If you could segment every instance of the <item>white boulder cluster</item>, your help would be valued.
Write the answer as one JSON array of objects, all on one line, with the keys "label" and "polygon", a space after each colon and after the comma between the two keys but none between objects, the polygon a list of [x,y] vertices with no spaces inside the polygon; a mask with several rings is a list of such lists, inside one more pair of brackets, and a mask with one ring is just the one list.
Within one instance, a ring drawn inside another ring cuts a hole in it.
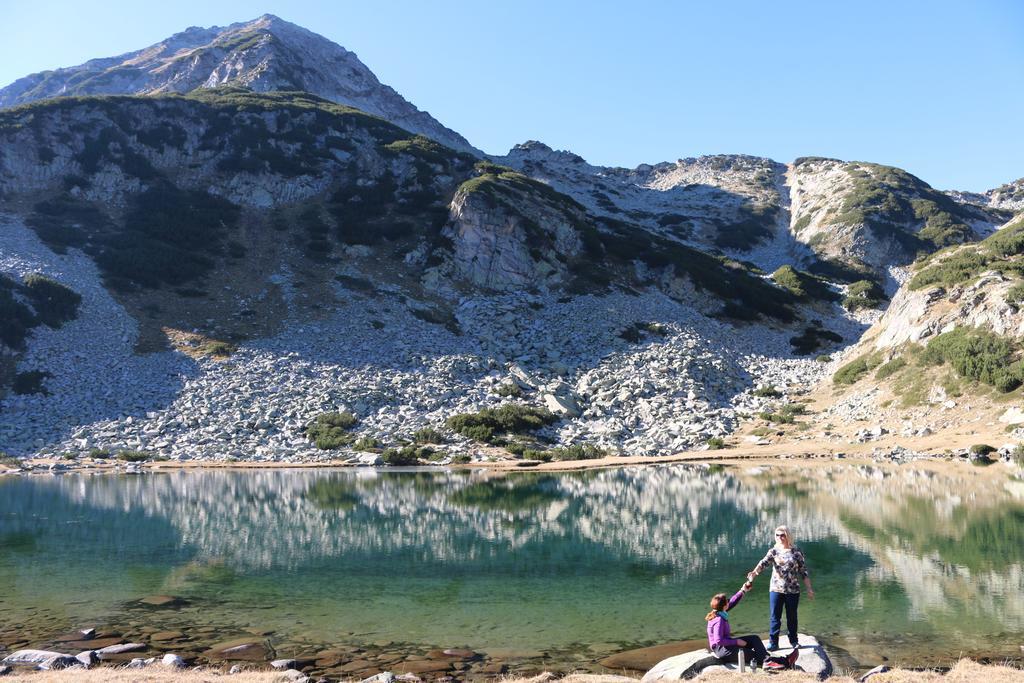
[{"label": "white boulder cluster", "polygon": [[[698,446],[734,427],[738,409],[751,412],[749,389],[768,380],[781,388],[809,386],[823,374],[822,363],[790,357],[789,330],[755,326],[739,329],[656,292],[562,297],[521,293],[463,299],[454,311],[461,333],[416,317],[401,296],[338,291],[343,302],[324,319],[291,322],[282,334],[242,345],[227,361],[195,360],[173,351],[136,356],[137,324],[103,287],[91,261],[80,253],[54,254],[18,221],[9,221],[3,230],[14,247],[0,258],[0,270],[17,275],[38,271],[56,278],[83,296],[79,318],[56,330],[37,328],[18,369],[47,371],[46,394],[9,395],[0,402],[2,449],[13,455],[84,453],[92,449],[139,450],[175,460],[214,459],[301,461],[346,458],[357,464],[377,464],[376,454],[317,450],[304,434],[307,424],[322,412],[348,410],[360,420],[353,431],[391,445],[427,425],[443,430],[446,417],[512,401],[549,408],[563,419],[539,434],[557,444],[589,443],[623,454],[664,454]],[[478,453],[478,445],[453,435],[445,449],[452,453]],[[514,383],[520,396],[503,396],[499,389]],[[620,336],[632,328],[640,341],[628,341]]]}]

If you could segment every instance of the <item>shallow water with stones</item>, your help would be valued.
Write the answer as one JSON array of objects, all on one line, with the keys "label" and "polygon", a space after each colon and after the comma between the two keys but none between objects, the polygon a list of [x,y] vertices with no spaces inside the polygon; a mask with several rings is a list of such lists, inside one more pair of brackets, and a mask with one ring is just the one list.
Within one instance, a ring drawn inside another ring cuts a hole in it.
[{"label": "shallow water with stones", "polygon": [[[1024,629],[1024,484],[1007,470],[832,466],[801,469],[667,465],[561,474],[407,470],[344,470],[180,471],[142,475],[21,476],[0,478],[0,642],[7,648],[50,645],[71,630],[88,627],[148,646],[141,656],[172,650],[204,662],[211,645],[240,637],[266,642],[266,656],[318,658],[317,670],[348,677],[437,659],[437,648],[468,648],[484,656],[457,660],[424,675],[467,677],[491,672],[578,668],[601,671],[600,659],[622,650],[666,641],[702,638],[708,598],[717,591],[733,591],[765,551],[775,525],[790,524],[808,558],[818,599],[800,604],[801,630],[818,636],[847,667],[881,664],[938,665],[960,656],[1019,657]],[[767,631],[767,576],[730,616],[735,631]],[[152,595],[175,598],[163,606],[145,602]]]}]

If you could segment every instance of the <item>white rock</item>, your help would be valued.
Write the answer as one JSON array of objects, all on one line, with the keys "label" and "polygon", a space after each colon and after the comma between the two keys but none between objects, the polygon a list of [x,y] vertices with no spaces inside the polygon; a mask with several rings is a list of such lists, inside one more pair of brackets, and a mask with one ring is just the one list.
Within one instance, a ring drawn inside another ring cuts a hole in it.
[{"label": "white rock", "polygon": [[92,650],[89,650],[78,653],[74,658],[87,668],[99,662],[99,658],[96,652]]},{"label": "white rock", "polygon": [[57,657],[69,656],[58,652],[42,650],[24,649],[13,652],[4,658],[0,663],[15,665],[37,665]]},{"label": "white rock", "polygon": [[291,669],[295,667],[296,661],[295,659],[276,659],[278,660],[273,660],[270,664],[273,668],[278,669]]},{"label": "white rock", "polygon": [[180,655],[169,653],[164,655],[161,661],[161,664],[166,667],[177,669],[185,668],[187,665],[185,661]]},{"label": "white rock", "polygon": [[1024,410],[1016,406],[1010,406],[1000,417],[998,421],[1009,424],[1017,424],[1024,423]]}]

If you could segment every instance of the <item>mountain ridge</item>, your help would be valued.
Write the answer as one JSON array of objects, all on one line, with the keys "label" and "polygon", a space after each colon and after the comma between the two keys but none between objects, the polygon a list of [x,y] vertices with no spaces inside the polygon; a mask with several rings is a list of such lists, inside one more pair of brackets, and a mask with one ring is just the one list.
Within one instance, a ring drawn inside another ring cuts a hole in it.
[{"label": "mountain ridge", "polygon": [[[1016,208],[1021,180],[985,194],[943,193],[897,167],[806,156],[788,164],[750,155],[712,155],[623,169],[590,165],[581,156],[529,140],[500,157],[452,147],[403,121],[412,104],[386,109],[388,91],[370,74],[325,83],[367,84],[372,112],[314,93],[279,89],[312,82],[279,73],[281,64],[298,68],[324,39],[272,17],[221,29],[188,29],[144,51],[86,63],[85,81],[126,63],[173,66],[180,79],[147,81],[151,94],[62,96],[0,109],[0,315],[18,324],[18,334],[0,344],[0,409],[12,418],[0,430],[0,447],[18,454],[132,448],[170,457],[380,461],[385,445],[413,460],[427,458],[413,433],[422,428],[443,433],[439,458],[490,458],[503,452],[563,458],[598,451],[650,455],[719,444],[745,419],[793,421],[801,397],[846,361],[873,322],[892,327],[896,309],[935,294],[906,295],[929,272],[1017,268],[1015,260],[971,256],[978,239],[1000,234]],[[928,310],[914,329],[940,329]],[[76,379],[87,368],[99,395]],[[143,379],[126,385],[123,367]],[[241,55],[234,69],[223,55]],[[997,315],[1013,316],[1009,301]]]},{"label": "mountain ridge", "polygon": [[401,97],[396,91],[385,85],[351,52],[314,32],[268,14],[251,21],[234,23],[226,27],[191,27],[151,46],[112,57],[90,60],[80,65],[32,74],[0,89],[0,107],[8,107],[50,97],[72,95],[186,93],[197,89],[228,85],[242,85],[256,91],[293,90],[304,91],[375,114],[413,132],[422,133],[457,150],[480,154],[468,141]]}]

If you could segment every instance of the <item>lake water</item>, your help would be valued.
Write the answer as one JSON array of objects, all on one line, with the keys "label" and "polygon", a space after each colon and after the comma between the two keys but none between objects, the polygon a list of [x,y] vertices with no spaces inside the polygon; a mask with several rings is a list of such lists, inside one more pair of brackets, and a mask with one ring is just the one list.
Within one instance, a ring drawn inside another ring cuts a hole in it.
[{"label": "lake water", "polygon": [[[863,666],[889,660],[912,664],[965,654],[1019,656],[1024,637],[1024,483],[995,468],[944,470],[839,466],[757,469],[670,465],[564,474],[346,470],[182,471],[141,476],[83,475],[0,478],[0,641],[22,638],[38,645],[51,635],[88,624],[174,629],[231,635],[230,631],[267,631],[284,650],[338,642],[533,650],[559,653],[565,661],[590,662],[618,649],[658,642],[702,637],[709,596],[735,590],[766,550],[776,524],[790,524],[807,556],[818,599],[800,603],[801,626]],[[730,616],[735,631],[767,631],[767,576]],[[175,610],[141,610],[135,601],[155,593],[182,597],[189,603]]]}]

